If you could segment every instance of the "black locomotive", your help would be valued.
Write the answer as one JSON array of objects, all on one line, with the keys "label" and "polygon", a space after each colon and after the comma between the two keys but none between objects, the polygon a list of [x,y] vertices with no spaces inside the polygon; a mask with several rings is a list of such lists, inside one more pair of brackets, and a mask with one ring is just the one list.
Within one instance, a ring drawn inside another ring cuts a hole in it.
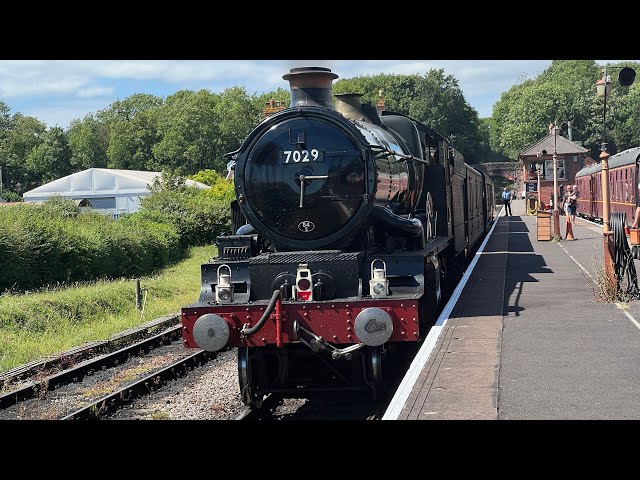
[{"label": "black locomotive", "polygon": [[323,67],[294,68],[283,77],[291,86],[291,106],[267,118],[252,131],[239,149],[227,156],[234,162],[236,200],[232,205],[234,234],[217,238],[218,257],[202,267],[202,290],[198,303],[182,308],[184,346],[212,351],[237,346],[240,389],[245,405],[260,406],[265,393],[368,388],[375,396],[384,388],[383,360],[389,347],[416,341],[424,335],[442,298],[442,289],[456,260],[468,254],[495,220],[493,182],[464,162],[463,156],[452,147],[449,140],[427,126],[404,115],[388,111],[378,112],[370,103],[361,103],[359,94],[337,95],[333,104],[331,86],[337,75]]}]

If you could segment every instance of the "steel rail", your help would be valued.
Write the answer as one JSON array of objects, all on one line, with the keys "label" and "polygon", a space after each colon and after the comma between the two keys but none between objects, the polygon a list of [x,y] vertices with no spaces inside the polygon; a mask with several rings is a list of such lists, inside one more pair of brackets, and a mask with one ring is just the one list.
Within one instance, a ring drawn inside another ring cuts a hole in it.
[{"label": "steel rail", "polygon": [[72,348],[53,357],[36,360],[12,369],[0,374],[0,389],[11,383],[29,378],[46,371],[60,370],[88,359],[94,356],[116,350],[124,343],[135,340],[160,328],[166,328],[180,320],[179,314],[170,314],[153,320],[142,325],[119,333],[103,341],[93,341],[81,346]]},{"label": "steel rail", "polygon": [[145,354],[154,347],[175,341],[181,337],[182,325],[177,325],[158,334],[103,356],[97,357],[75,367],[47,377],[41,380],[29,382],[23,386],[0,396],[0,409],[5,409],[25,400],[36,397],[44,391],[51,391],[68,384],[78,382],[86,376],[90,375],[96,371],[105,369],[126,361],[133,356],[140,356]]},{"label": "steel rail", "polygon": [[81,419],[96,419],[109,414],[138,398],[148,394],[162,387],[170,380],[174,380],[185,375],[190,371],[217,356],[217,352],[198,351],[169,365],[164,368],[110,394],[65,416],[62,420]]}]

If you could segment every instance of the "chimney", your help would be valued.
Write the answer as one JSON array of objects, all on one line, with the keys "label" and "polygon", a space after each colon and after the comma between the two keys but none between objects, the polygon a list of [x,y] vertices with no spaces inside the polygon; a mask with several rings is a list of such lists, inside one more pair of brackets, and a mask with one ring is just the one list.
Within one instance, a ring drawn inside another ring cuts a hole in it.
[{"label": "chimney", "polygon": [[337,74],[332,73],[330,69],[322,67],[301,67],[297,68],[292,68],[289,73],[284,75],[282,79],[290,81],[291,95],[291,100],[290,107],[307,106],[320,106],[334,110],[335,108],[332,102],[332,96],[331,92],[333,79],[339,78]]},{"label": "chimney", "polygon": [[266,107],[263,110],[264,117],[266,118],[275,113],[286,108],[286,106],[281,102],[273,100],[275,99],[271,99],[266,103]]}]

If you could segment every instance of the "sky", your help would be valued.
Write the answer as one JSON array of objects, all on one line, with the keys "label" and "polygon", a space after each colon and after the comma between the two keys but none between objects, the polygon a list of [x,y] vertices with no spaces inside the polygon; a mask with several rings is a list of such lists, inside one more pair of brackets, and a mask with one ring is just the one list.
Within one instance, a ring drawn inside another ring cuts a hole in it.
[{"label": "sky", "polygon": [[549,60],[352,60],[154,60],[0,60],[0,99],[10,107],[12,114],[18,112],[36,117],[51,127],[57,125],[67,129],[70,122],[107,107],[116,100],[121,100],[134,93],[146,93],[164,97],[182,89],[198,90],[204,88],[216,93],[233,86],[243,86],[249,94],[260,94],[280,87],[288,89],[288,83],[281,78],[290,68],[302,66],[322,66],[330,68],[342,78],[382,73],[395,74],[425,74],[430,68],[440,68],[457,79],[467,102],[478,111],[480,118],[491,116],[493,106],[502,93],[525,78],[533,78],[551,64]]}]

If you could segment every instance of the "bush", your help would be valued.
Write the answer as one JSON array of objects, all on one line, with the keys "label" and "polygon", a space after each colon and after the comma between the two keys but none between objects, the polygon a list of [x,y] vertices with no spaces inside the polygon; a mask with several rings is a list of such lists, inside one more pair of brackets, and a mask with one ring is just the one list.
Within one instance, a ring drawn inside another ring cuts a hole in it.
[{"label": "bush", "polygon": [[230,205],[209,190],[202,190],[195,187],[182,186],[176,189],[162,189],[141,200],[141,209],[138,213],[143,219],[173,225],[180,238],[180,245],[182,249],[192,246],[203,245],[213,243],[218,235],[231,233]]},{"label": "bush", "polygon": [[0,291],[33,289],[63,283],[108,278],[128,277],[149,274],[180,257],[179,236],[173,227],[133,216],[117,221],[96,212],[80,213],[72,202],[57,198],[40,205],[24,204],[0,209],[0,257],[4,266],[0,270]]},{"label": "bush", "polygon": [[230,204],[235,198],[234,184],[232,180],[228,180],[215,171],[216,170],[205,169],[188,178],[212,187],[208,192],[212,197],[217,198],[226,203]]},{"label": "bush", "polygon": [[0,199],[2,199],[6,201],[7,202],[21,202],[23,201],[22,197],[18,194],[12,191],[4,189],[0,190]]},{"label": "bush", "polygon": [[188,247],[213,243],[218,235],[231,233],[230,201],[233,197],[233,185],[217,174],[206,177],[215,185],[207,191],[185,185],[184,178],[170,173],[163,173],[162,178],[154,182],[151,195],[141,200],[141,211],[116,220],[96,212],[81,212],[74,203],[61,197],[55,197],[40,205],[26,203],[0,209],[0,293],[7,290],[21,291],[72,282],[147,275],[181,258]]}]

